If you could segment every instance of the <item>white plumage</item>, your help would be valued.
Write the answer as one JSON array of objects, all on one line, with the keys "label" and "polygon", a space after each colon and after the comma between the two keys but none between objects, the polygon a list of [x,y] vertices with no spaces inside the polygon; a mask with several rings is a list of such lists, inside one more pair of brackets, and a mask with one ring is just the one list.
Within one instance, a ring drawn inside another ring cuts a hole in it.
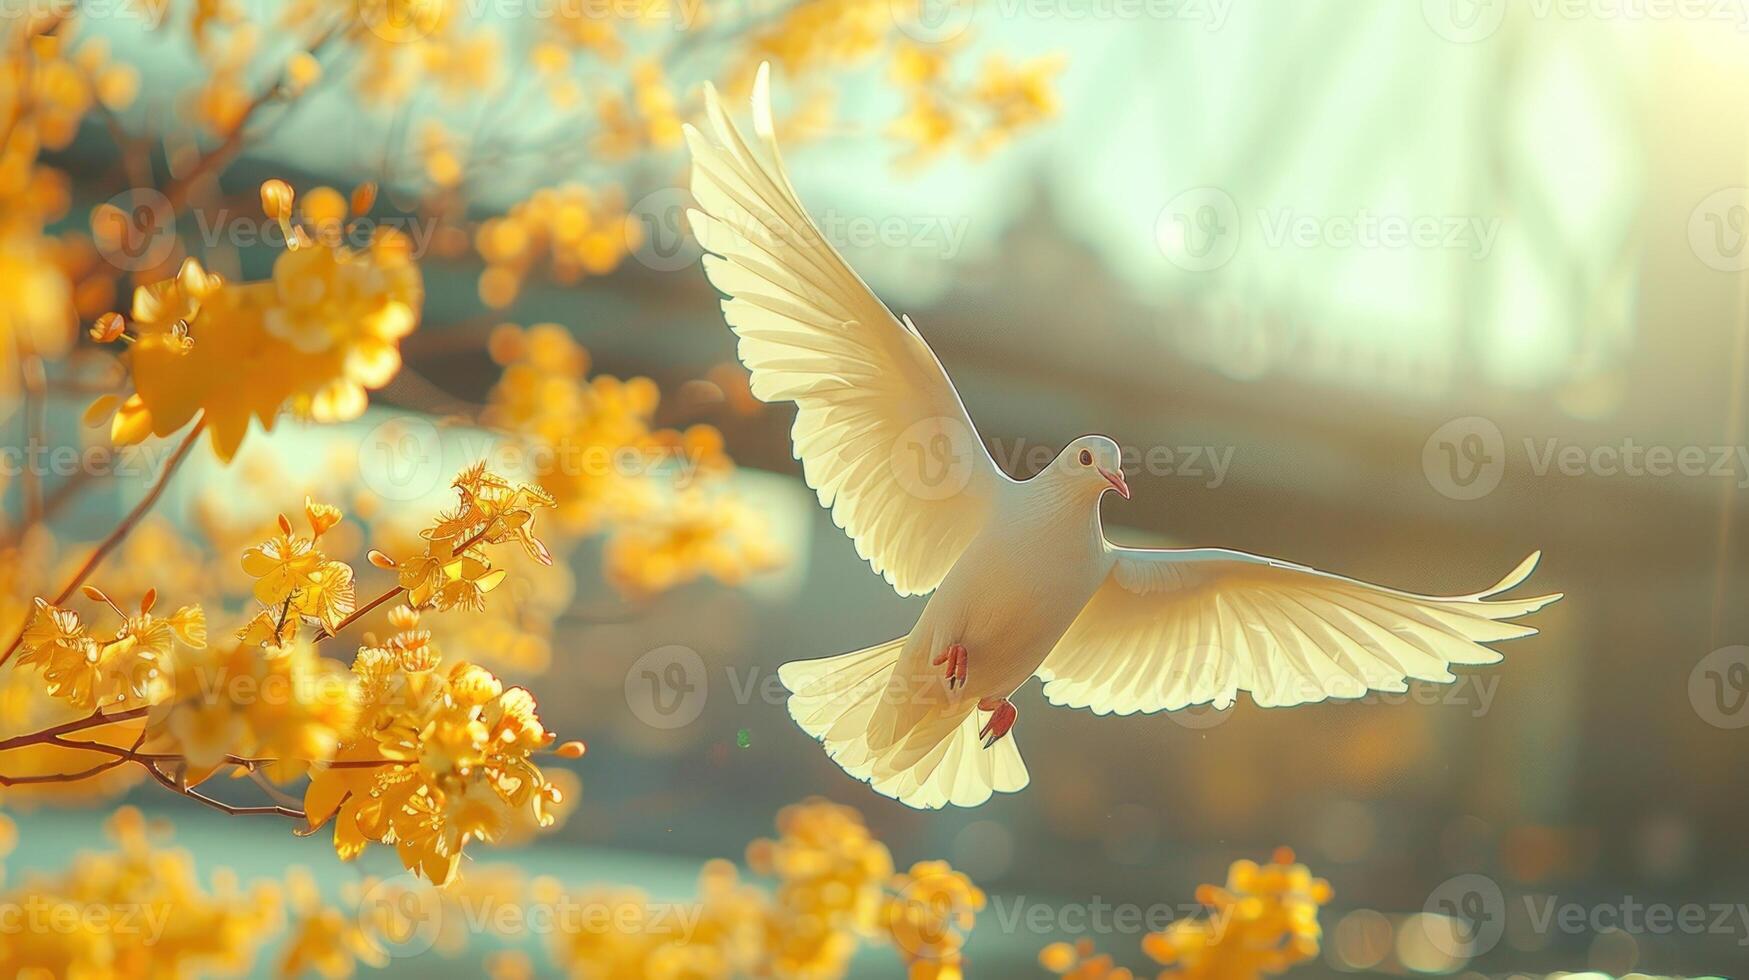
[{"label": "white plumage", "polygon": [[706,250],[705,271],[719,290],[756,398],[798,406],[791,437],[807,481],[864,558],[903,595],[934,592],[908,636],[841,656],[783,665],[791,716],[850,774],[912,807],[975,806],[1030,779],[1009,730],[1015,713],[1007,698],[1035,674],[1051,703],[1119,714],[1229,704],[1244,690],[1261,706],[1282,706],[1405,689],[1408,679],[1450,682],[1450,665],[1496,663],[1501,655],[1481,644],[1533,634],[1535,629],[1511,622],[1561,597],[1498,598],[1534,570],[1534,554],[1493,588],[1470,596],[1430,597],[1388,589],[1284,562],[1221,549],[1138,550],[1110,545],[1100,527],[1098,499],[1109,489],[1128,495],[1117,445],[1101,435],[1078,438],[1047,469],[1025,483],[1011,480],[990,459],[945,371],[910,321],[894,317],[824,238],[803,209],[785,172],[773,135],[767,70],[761,67],[753,92],[754,146],[746,143],[712,88],[705,93],[710,136],[686,127],[693,158],[691,228]]}]

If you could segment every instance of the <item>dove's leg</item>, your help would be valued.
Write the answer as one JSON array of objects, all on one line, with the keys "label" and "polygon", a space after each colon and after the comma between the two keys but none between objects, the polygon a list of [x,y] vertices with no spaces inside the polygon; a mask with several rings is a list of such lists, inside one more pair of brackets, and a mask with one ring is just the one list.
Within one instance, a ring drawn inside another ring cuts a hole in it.
[{"label": "dove's leg", "polygon": [[937,666],[945,665],[944,675],[949,689],[964,686],[968,675],[969,656],[965,647],[961,644],[955,643],[934,658],[932,663]]},{"label": "dove's leg", "polygon": [[987,749],[994,745],[1009,733],[1017,720],[1018,714],[1017,708],[1005,698],[983,698],[978,705],[980,710],[992,712],[992,716],[979,732],[984,739],[983,746]]}]

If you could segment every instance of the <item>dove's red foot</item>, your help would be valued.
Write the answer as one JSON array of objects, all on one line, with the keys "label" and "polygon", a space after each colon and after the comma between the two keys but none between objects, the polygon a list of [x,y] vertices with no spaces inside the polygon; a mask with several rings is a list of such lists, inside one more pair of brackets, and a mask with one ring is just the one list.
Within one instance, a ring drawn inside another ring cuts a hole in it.
[{"label": "dove's red foot", "polygon": [[1005,698],[987,698],[980,701],[978,706],[980,710],[992,712],[992,716],[979,732],[984,739],[983,746],[987,750],[1008,734],[1017,720],[1018,712],[1015,706]]},{"label": "dove's red foot", "polygon": [[950,646],[935,658],[932,663],[937,666],[945,665],[944,677],[950,690],[964,686],[968,675],[969,657],[966,648],[962,645],[957,643]]}]

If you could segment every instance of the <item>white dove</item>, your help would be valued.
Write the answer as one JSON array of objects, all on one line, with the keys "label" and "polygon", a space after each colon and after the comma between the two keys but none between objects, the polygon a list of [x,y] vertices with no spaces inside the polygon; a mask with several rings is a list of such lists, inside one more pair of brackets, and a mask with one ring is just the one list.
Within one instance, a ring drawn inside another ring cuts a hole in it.
[{"label": "white dove", "polygon": [[1034,675],[1050,703],[1108,714],[1172,710],[1205,703],[1227,708],[1242,689],[1265,708],[1405,690],[1407,679],[1452,682],[1451,664],[1493,664],[1502,658],[1482,643],[1532,635],[1536,629],[1511,622],[1561,597],[1496,598],[1528,577],[1539,557],[1534,553],[1490,590],[1455,598],[1416,595],[1241,552],[1211,548],[1147,550],[1115,546],[1103,536],[1098,502],[1107,490],[1129,497],[1117,443],[1099,434],[1077,438],[1044,471],[1021,483],[1002,473],[981,443],[948,375],[909,319],[896,319],[826,240],[804,211],[778,156],[769,102],[769,72],[761,67],[752,93],[756,147],[746,143],[712,87],[705,91],[710,137],[687,126],[696,209],[687,212],[711,283],[730,297],[721,304],[758,399],[796,403],[792,442],[808,484],[864,557],[902,596],[933,592],[910,634],[857,652],[781,666],[791,715],[847,773],[912,807],[972,806],[1027,785],[1029,776],[1011,732],[1018,713],[1009,698]]}]

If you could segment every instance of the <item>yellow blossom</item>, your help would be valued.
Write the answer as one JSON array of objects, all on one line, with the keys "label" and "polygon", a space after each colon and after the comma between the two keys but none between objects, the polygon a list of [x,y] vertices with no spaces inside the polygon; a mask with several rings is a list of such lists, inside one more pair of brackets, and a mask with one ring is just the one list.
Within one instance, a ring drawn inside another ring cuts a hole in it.
[{"label": "yellow blossom", "polygon": [[276,643],[296,634],[295,623],[287,627],[294,617],[310,617],[331,631],[355,608],[354,572],[346,563],[329,559],[318,547],[319,538],[341,520],[339,509],[306,499],[306,516],[312,532],[308,535],[293,534],[289,518],[279,516],[279,536],[245,551],[241,568],[255,580],[254,597],[267,608],[244,631],[244,636],[258,643],[268,641],[258,630],[267,625]]},{"label": "yellow blossom", "polygon": [[153,703],[165,694],[164,670],[177,641],[194,648],[204,647],[206,638],[205,618],[199,607],[184,607],[167,619],[151,615],[149,598],[136,615],[124,615],[120,626],[109,639],[100,641],[89,634],[80,616],[72,610],[55,606],[38,598],[32,618],[22,635],[18,665],[39,668],[47,693],[87,712],[101,706],[112,709],[125,703]]},{"label": "yellow blossom", "polygon": [[1243,860],[1232,863],[1225,888],[1205,885],[1198,889],[1197,900],[1213,910],[1213,918],[1176,920],[1163,932],[1150,934],[1143,941],[1143,951],[1166,966],[1160,980],[1250,980],[1280,974],[1294,966],[1315,959],[1320,950],[1321,931],[1317,918],[1318,908],[1330,900],[1332,892],[1325,880],[1314,878],[1304,864],[1296,864],[1293,851],[1281,847],[1266,866]]},{"label": "yellow blossom", "polygon": [[0,904],[11,908],[66,909],[89,914],[96,909],[115,917],[112,921],[152,921],[153,928],[30,928],[9,930],[0,947],[0,975],[26,977],[168,976],[210,971],[243,972],[260,947],[281,924],[277,889],[265,882],[244,891],[229,873],[212,876],[210,886],[186,851],[159,845],[138,810],[123,806],[109,819],[106,830],[114,848],[98,852],[84,851],[59,871],[32,875],[0,893]]},{"label": "yellow blossom", "polygon": [[531,758],[556,740],[539,719],[534,699],[524,688],[506,688],[486,670],[464,662],[440,671],[441,658],[409,609],[398,618],[407,626],[381,646],[360,651],[353,667],[361,698],[361,714],[354,735],[338,749],[333,766],[314,775],[305,795],[305,808],[314,827],[333,820],[335,849],[344,860],[358,856],[370,842],[393,843],[404,866],[441,885],[453,876],[470,841],[498,842],[521,819],[542,827],[553,822],[549,811],[563,796]]},{"label": "yellow blossom", "polygon": [[174,433],[199,414],[207,420],[216,454],[230,460],[254,419],[269,431],[285,409],[324,422],[355,418],[365,407],[365,389],[383,386],[399,368],[398,340],[415,327],[423,290],[404,237],[385,231],[361,251],[310,244],[281,253],[270,281],[234,285],[208,273],[190,258],[176,277],[136,290],[133,318],[139,337],[130,354],[136,393],[125,403],[111,435],[119,445]]}]

